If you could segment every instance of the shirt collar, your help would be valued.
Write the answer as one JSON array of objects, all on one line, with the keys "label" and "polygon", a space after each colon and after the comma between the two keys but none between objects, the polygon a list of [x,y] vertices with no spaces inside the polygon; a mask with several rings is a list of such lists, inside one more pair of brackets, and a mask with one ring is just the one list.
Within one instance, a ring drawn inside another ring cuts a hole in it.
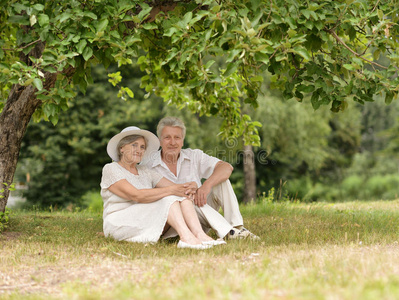
[{"label": "shirt collar", "polygon": [[154,155],[153,160],[151,164],[152,167],[154,167],[162,164],[161,155],[161,150],[158,150]]},{"label": "shirt collar", "polygon": [[190,156],[186,153],[185,149],[182,149],[180,153],[180,155],[179,160],[182,161],[186,159],[189,160],[191,160]]},{"label": "shirt collar", "polygon": [[[164,165],[164,163],[161,158],[161,150],[158,150],[154,156],[153,162],[152,163],[152,167],[155,167],[159,165]],[[178,160],[178,164],[184,160],[187,159],[187,160],[191,160],[190,156],[186,153],[185,149],[181,149],[180,155]]]}]

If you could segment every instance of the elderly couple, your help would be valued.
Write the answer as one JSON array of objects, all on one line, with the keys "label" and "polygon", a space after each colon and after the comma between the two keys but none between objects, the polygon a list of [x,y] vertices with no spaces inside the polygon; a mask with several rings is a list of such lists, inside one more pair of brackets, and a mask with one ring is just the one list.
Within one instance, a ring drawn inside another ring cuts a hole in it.
[{"label": "elderly couple", "polygon": [[[226,244],[223,238],[230,239],[243,238],[260,239],[243,227],[243,222],[236,196],[228,179],[233,169],[231,165],[207,154],[200,150],[182,149],[186,131],[185,125],[180,119],[173,117],[166,117],[159,122],[157,132],[159,139],[151,132],[134,127],[127,127],[108,141],[107,152],[114,162],[104,165],[101,183],[101,194],[104,202],[103,223],[104,234],[119,240],[135,242],[157,242],[161,236],[165,238],[179,235],[180,239],[177,245],[179,248],[206,249],[216,245]],[[214,240],[205,233],[212,228],[220,239]],[[218,212],[221,206],[224,216]],[[206,180],[201,184],[202,179]]]}]

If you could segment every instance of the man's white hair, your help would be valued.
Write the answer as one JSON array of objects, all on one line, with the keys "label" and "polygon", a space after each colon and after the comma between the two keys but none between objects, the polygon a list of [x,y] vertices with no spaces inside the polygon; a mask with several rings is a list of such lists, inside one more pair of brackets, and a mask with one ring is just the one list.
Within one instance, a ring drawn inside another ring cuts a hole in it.
[{"label": "man's white hair", "polygon": [[186,130],[186,128],[183,121],[176,117],[165,117],[159,121],[157,128],[157,134],[159,139],[161,139],[162,130],[167,126],[181,128],[183,137],[183,139],[185,138]]}]

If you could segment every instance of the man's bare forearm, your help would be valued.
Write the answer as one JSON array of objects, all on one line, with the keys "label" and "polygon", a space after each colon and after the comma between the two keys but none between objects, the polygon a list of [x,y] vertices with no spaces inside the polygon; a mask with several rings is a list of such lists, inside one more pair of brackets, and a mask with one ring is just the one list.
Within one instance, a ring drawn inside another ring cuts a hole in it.
[{"label": "man's bare forearm", "polygon": [[211,176],[205,181],[203,185],[207,186],[208,188],[212,188],[217,185],[227,180],[231,176],[233,169],[233,168],[230,164],[226,162],[221,161],[217,163]]}]

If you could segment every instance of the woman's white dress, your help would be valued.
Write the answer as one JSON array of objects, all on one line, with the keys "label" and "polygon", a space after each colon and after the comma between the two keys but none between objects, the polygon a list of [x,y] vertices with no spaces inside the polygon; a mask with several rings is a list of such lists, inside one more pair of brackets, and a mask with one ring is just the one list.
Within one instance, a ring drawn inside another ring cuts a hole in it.
[{"label": "woman's white dress", "polygon": [[172,196],[165,197],[157,201],[149,203],[140,203],[133,201],[124,199],[110,192],[108,188],[113,184],[121,180],[125,179],[137,189],[150,189],[155,187],[162,178],[160,174],[143,166],[137,165],[138,175],[133,174],[121,166],[115,161],[104,166],[102,174],[101,187],[101,194],[104,203],[103,220],[103,228],[105,236],[111,236],[117,240],[121,240],[135,242],[157,242],[161,235],[167,220],[169,210],[171,205],[176,201],[182,201],[184,197]]}]

